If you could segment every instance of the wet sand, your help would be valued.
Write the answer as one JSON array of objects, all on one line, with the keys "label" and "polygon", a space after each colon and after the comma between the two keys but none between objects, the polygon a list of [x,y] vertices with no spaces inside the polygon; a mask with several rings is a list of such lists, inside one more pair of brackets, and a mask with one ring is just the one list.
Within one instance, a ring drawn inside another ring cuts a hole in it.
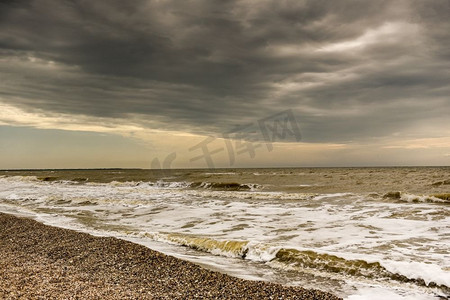
[{"label": "wet sand", "polygon": [[162,254],[140,245],[110,237],[95,237],[88,234],[44,225],[33,220],[0,213],[0,299],[7,299],[340,299],[334,295],[316,290],[309,290],[298,287],[288,287],[271,283],[238,279],[225,274],[204,269],[195,264]]}]

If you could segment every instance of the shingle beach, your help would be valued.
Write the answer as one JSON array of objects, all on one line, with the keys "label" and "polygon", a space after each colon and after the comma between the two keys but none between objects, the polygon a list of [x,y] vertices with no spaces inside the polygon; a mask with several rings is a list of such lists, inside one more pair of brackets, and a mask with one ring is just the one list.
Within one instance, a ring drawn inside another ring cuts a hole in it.
[{"label": "shingle beach", "polygon": [[33,220],[0,213],[0,299],[7,299],[331,299],[340,299],[334,295],[316,290],[309,290],[298,287],[289,287],[266,282],[244,280],[220,273],[207,270],[195,264],[162,254],[140,245],[110,237],[97,237],[84,233],[44,225]]}]

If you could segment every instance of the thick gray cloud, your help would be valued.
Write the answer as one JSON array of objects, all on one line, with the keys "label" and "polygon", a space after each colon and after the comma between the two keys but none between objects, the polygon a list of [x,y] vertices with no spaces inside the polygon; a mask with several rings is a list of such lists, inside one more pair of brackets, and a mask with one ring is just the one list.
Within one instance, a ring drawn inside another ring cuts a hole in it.
[{"label": "thick gray cloud", "polygon": [[446,119],[450,112],[450,49],[450,9],[448,1],[255,1],[77,1],[23,0],[19,1],[3,1],[0,5],[1,97],[3,101],[27,110],[40,109],[51,112],[122,118],[137,114],[144,119],[155,121],[163,128],[180,129],[196,132],[220,133],[239,123],[255,120],[285,109],[293,109],[298,115],[305,141],[323,142],[352,141],[383,136],[424,123],[449,126]]}]

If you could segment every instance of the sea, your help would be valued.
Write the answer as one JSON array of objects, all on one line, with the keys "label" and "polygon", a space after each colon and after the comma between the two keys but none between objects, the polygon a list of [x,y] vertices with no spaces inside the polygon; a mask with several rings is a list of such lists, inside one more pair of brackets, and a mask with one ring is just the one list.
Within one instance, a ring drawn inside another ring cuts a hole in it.
[{"label": "sea", "polygon": [[345,299],[450,299],[450,167],[368,167],[361,168],[197,169],[166,170],[122,169],[68,170],[16,170],[0,171],[0,211],[31,218],[43,223],[84,232],[99,236],[112,236],[141,244],[153,249],[200,265],[207,268],[250,280],[260,280],[329,291]]}]

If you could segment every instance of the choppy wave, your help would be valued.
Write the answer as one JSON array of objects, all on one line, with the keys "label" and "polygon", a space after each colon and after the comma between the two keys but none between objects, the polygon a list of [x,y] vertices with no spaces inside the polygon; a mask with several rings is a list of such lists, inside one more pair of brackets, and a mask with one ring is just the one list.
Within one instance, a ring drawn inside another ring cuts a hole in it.
[{"label": "choppy wave", "polygon": [[219,255],[230,257],[240,257],[245,258],[248,251],[247,244],[248,246],[248,241],[236,241],[232,240],[228,241],[221,241],[215,240],[210,238],[202,237],[191,236],[183,234],[147,234],[147,236],[159,241],[167,242],[189,247],[198,250],[214,254]]},{"label": "choppy wave", "polygon": [[268,263],[274,267],[300,271],[309,270],[335,274],[342,276],[354,276],[377,280],[393,280],[399,282],[408,283],[426,287],[438,288],[446,293],[450,293],[450,276],[439,267],[435,265],[411,262],[377,261],[372,262],[361,259],[346,259],[333,254],[319,253],[312,250],[302,250],[282,247],[242,240],[217,240],[206,237],[200,237],[183,234],[177,234],[147,233],[146,236],[158,241],[166,242],[183,246],[217,255],[239,258]]},{"label": "choppy wave", "polygon": [[68,184],[66,185],[80,184],[85,183],[89,181],[89,178],[83,177],[77,177],[70,179],[61,179],[60,177],[54,176],[45,176],[41,177],[35,176],[0,176],[0,179],[6,180],[12,182],[41,182],[55,184]]},{"label": "choppy wave", "polygon": [[70,179],[65,179],[63,180],[55,176],[35,177],[37,176],[12,176],[8,177],[2,176],[1,179],[5,178],[10,181],[35,182],[40,182],[56,184],[65,184],[69,185],[86,183],[90,185],[102,186],[103,185],[131,187],[150,187],[168,189],[184,189],[188,188],[193,189],[205,189],[223,191],[252,191],[264,188],[261,185],[248,183],[226,182],[194,182],[182,181],[178,182],[174,181],[167,181],[159,180],[154,182],[134,181],[112,181],[107,183],[95,182],[89,182],[89,178],[81,177]]},{"label": "choppy wave", "polygon": [[245,184],[233,182],[194,182],[189,185],[190,188],[200,188],[217,190],[230,191],[242,191],[255,190],[260,188],[262,187],[256,184]]},{"label": "choppy wave", "polygon": [[[394,262],[386,261],[380,262],[376,261],[372,262],[360,259],[349,260],[338,256],[324,253],[318,253],[311,250],[283,249],[278,250],[273,261],[285,264],[295,268],[304,268],[354,276],[360,276],[371,279],[388,279],[402,282],[418,284],[419,286],[438,287],[450,293],[450,276],[437,266],[404,262]],[[433,268],[434,274],[430,274],[425,271]]]},{"label": "choppy wave", "polygon": [[[422,184],[393,185],[377,184],[364,189],[346,187],[345,182],[347,175],[335,176],[334,182],[323,172],[313,178],[274,176],[271,170],[261,173],[269,177],[252,177],[252,171],[229,177],[190,173],[174,173],[172,177],[161,177],[146,173],[138,176],[118,175],[103,176],[102,172],[29,172],[0,175],[0,208],[9,211],[33,212],[59,226],[84,227],[88,230],[105,230],[109,235],[115,232],[147,242],[161,241],[165,247],[174,247],[173,253],[185,251],[199,257],[199,261],[206,257],[212,261],[226,260],[243,266],[256,265],[260,268],[273,271],[274,278],[290,283],[291,273],[299,281],[308,281],[311,275],[320,282],[326,282],[330,279],[346,282],[351,286],[360,282],[387,287],[398,286],[405,289],[421,290],[433,294],[449,294],[450,278],[448,262],[449,212],[449,191],[446,185],[431,186],[430,176],[423,176]],[[143,235],[151,231],[172,233]],[[432,176],[441,180],[448,176]],[[314,183],[303,187],[302,183]]]},{"label": "choppy wave", "polygon": [[[265,186],[258,184],[250,183],[228,182],[215,182],[201,181],[197,182],[183,181],[170,181],[160,180],[152,182],[150,181],[113,181],[104,183],[98,182],[92,182],[86,177],[77,177],[69,179],[62,179],[56,176],[46,176],[42,177],[32,176],[1,176],[0,179],[15,182],[31,182],[47,184],[78,185],[112,186],[117,187],[131,187],[161,189],[178,189],[201,190],[239,192],[263,192],[268,194],[260,195],[255,194],[245,196],[246,199],[257,199],[261,198],[285,200],[301,200],[308,199],[321,200],[325,198],[351,196],[356,194],[350,193],[332,193],[328,194],[312,193],[284,192],[270,192],[270,186]],[[369,197],[382,198],[389,201],[413,203],[427,203],[450,204],[450,193],[440,193],[425,195],[421,195],[400,191],[392,191],[380,195],[376,193],[368,194]],[[310,186],[300,184],[295,187],[299,187]]]},{"label": "choppy wave", "polygon": [[36,176],[3,176],[2,179],[13,182],[15,181],[20,182],[37,182],[42,181]]},{"label": "choppy wave", "polygon": [[446,185],[450,185],[450,179],[446,180],[440,181],[438,181],[431,184],[433,186],[439,186]]},{"label": "choppy wave", "polygon": [[180,182],[162,181],[152,182],[119,182],[115,181],[110,183],[111,184],[117,186],[129,186],[150,187],[168,189],[205,189],[223,191],[250,191],[257,190],[261,188],[261,186],[254,184],[249,184],[230,182],[188,182],[184,181]]},{"label": "choppy wave", "polygon": [[235,175],[238,173],[234,172],[206,172],[208,173],[203,173],[203,175],[209,175],[207,176],[212,175]]},{"label": "choppy wave", "polygon": [[80,184],[89,181],[89,178],[81,177],[77,177],[70,179],[61,179],[60,177],[56,176],[50,176],[38,177],[32,176],[28,176],[26,177],[30,177],[31,181],[35,181],[50,182],[65,184]]},{"label": "choppy wave", "polygon": [[392,200],[396,200],[401,202],[418,203],[426,203],[424,202],[433,203],[439,203],[450,204],[450,194],[443,193],[443,194],[422,195],[418,195],[402,192],[396,191],[398,192],[390,192],[386,193],[383,197],[385,199]]}]

